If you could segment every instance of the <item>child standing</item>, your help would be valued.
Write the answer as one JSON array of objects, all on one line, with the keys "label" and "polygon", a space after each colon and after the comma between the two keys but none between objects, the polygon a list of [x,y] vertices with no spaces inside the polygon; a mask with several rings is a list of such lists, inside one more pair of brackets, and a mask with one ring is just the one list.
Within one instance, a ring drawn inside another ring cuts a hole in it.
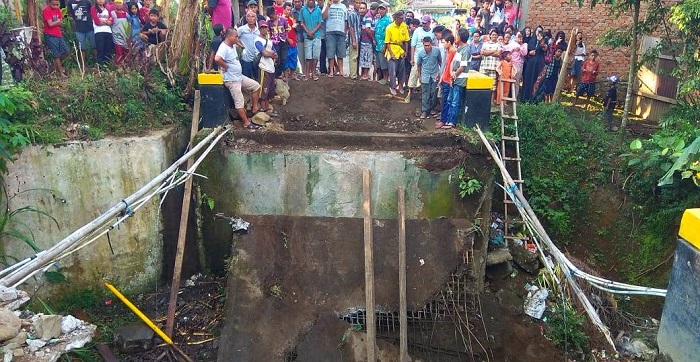
[{"label": "child standing", "polygon": [[606,126],[607,130],[617,130],[617,128],[613,129],[612,124],[612,118],[614,109],[617,104],[617,89],[616,87],[619,80],[617,76],[613,75],[607,79],[609,83],[610,88],[608,90],[604,99],[605,114],[606,122]]},{"label": "child standing", "polygon": [[285,73],[285,80],[295,79],[298,80],[296,73],[295,75],[298,62],[297,26],[299,26],[292,16],[292,5],[286,2],[283,7],[283,18],[288,22],[289,28],[287,35],[287,51],[285,64],[283,69]]},{"label": "child standing", "polygon": [[588,58],[582,65],[581,81],[578,85],[574,105],[577,104],[579,96],[583,95],[585,91],[587,96],[587,100],[590,101],[590,99],[595,93],[595,84],[599,69],[599,62],[597,61],[598,53],[596,50],[592,50]]},{"label": "child standing", "polygon": [[128,41],[131,35],[127,33],[128,27],[127,12],[122,0],[114,0],[114,9],[112,12],[112,16],[114,19],[114,23],[112,26],[113,41],[115,46],[115,63],[120,64],[126,56],[128,52]]},{"label": "child standing", "polygon": [[496,103],[501,105],[502,98],[510,96],[511,82],[500,82],[500,80],[513,80],[515,75],[513,66],[511,52],[509,51],[503,51],[501,55],[501,60],[496,69],[497,73],[498,73],[499,83],[497,87],[497,94]]},{"label": "child standing", "polygon": [[60,7],[60,0],[50,0],[49,5],[43,8],[42,12],[45,40],[48,48],[54,58],[54,62],[56,69],[62,77],[67,75],[62,65],[62,61],[69,55],[68,47],[62,35],[61,27],[63,16]]},{"label": "child standing", "polygon": [[142,26],[139,15],[139,9],[137,3],[128,3],[129,10],[127,15],[127,19],[131,26],[130,41],[129,39],[130,48],[139,49],[143,47],[143,44],[140,39],[140,34]]}]

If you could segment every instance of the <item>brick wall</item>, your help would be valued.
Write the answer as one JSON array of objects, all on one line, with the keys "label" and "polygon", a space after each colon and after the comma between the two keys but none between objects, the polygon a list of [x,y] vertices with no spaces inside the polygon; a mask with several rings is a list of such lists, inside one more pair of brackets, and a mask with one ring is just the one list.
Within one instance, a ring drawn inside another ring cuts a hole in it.
[{"label": "brick wall", "polygon": [[599,52],[600,70],[598,81],[614,73],[625,78],[629,69],[629,60],[630,52],[626,47],[615,50],[597,45],[596,41],[607,28],[614,28],[622,26],[631,26],[632,17],[631,12],[617,19],[608,14],[608,7],[600,4],[591,9],[588,2],[580,9],[574,0],[573,4],[568,0],[523,0],[523,6],[527,6],[524,16],[524,25],[533,28],[541,24],[545,29],[551,29],[554,35],[559,29],[567,32],[567,41],[573,28],[577,27],[583,33],[587,51],[589,52],[594,49]]}]

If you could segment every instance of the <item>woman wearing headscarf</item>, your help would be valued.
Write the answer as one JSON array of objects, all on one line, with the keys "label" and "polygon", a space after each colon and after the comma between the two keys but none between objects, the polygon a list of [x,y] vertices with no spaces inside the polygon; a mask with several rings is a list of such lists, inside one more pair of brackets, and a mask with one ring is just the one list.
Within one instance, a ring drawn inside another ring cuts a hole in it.
[{"label": "woman wearing headscarf", "polygon": [[526,102],[532,101],[535,83],[545,65],[545,57],[548,49],[542,31],[537,31],[535,37],[528,45],[528,57],[523,76],[523,86],[521,90],[520,97],[521,101]]}]

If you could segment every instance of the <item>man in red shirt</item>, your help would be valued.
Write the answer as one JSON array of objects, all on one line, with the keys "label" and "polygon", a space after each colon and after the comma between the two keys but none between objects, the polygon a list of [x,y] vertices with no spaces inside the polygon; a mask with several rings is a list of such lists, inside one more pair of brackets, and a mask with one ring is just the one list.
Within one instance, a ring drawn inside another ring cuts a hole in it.
[{"label": "man in red shirt", "polygon": [[583,95],[585,91],[587,96],[587,100],[590,101],[590,99],[595,93],[595,86],[596,78],[599,72],[599,62],[597,61],[598,53],[595,49],[589,55],[587,60],[583,62],[581,73],[581,81],[578,85],[576,92],[576,97],[574,102],[574,106],[577,104],[579,96]]},{"label": "man in red shirt", "polygon": [[442,100],[443,98],[440,120],[435,124],[435,128],[442,128],[449,124],[455,124],[455,120],[449,119],[448,117],[450,106],[447,100],[453,86],[453,80],[452,76],[451,65],[456,53],[456,49],[454,45],[455,39],[452,34],[449,34],[443,38],[444,47],[446,50],[446,56],[445,67],[441,79],[441,85],[440,89],[442,92]]},{"label": "man in red shirt", "polygon": [[42,13],[45,41],[50,52],[54,58],[54,62],[56,69],[62,77],[67,75],[62,65],[62,61],[69,55],[68,47],[62,35],[61,27],[63,16],[60,7],[60,0],[50,0],[49,5],[43,8]]}]

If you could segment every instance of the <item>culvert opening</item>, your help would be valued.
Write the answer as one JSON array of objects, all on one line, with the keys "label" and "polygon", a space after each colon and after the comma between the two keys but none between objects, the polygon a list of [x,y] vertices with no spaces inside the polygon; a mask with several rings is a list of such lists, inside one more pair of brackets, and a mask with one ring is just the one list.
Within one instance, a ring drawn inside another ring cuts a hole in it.
[{"label": "culvert opening", "polygon": [[[425,360],[453,361],[478,361],[494,356],[490,348],[493,341],[488,332],[483,317],[480,297],[474,287],[474,278],[470,274],[471,266],[465,262],[452,273],[448,280],[423,308],[407,311],[407,322],[408,350],[413,357]],[[376,321],[377,338],[399,346],[400,320],[399,312],[377,306]],[[367,314],[365,308],[351,308],[339,318],[361,331],[366,332]]]}]

